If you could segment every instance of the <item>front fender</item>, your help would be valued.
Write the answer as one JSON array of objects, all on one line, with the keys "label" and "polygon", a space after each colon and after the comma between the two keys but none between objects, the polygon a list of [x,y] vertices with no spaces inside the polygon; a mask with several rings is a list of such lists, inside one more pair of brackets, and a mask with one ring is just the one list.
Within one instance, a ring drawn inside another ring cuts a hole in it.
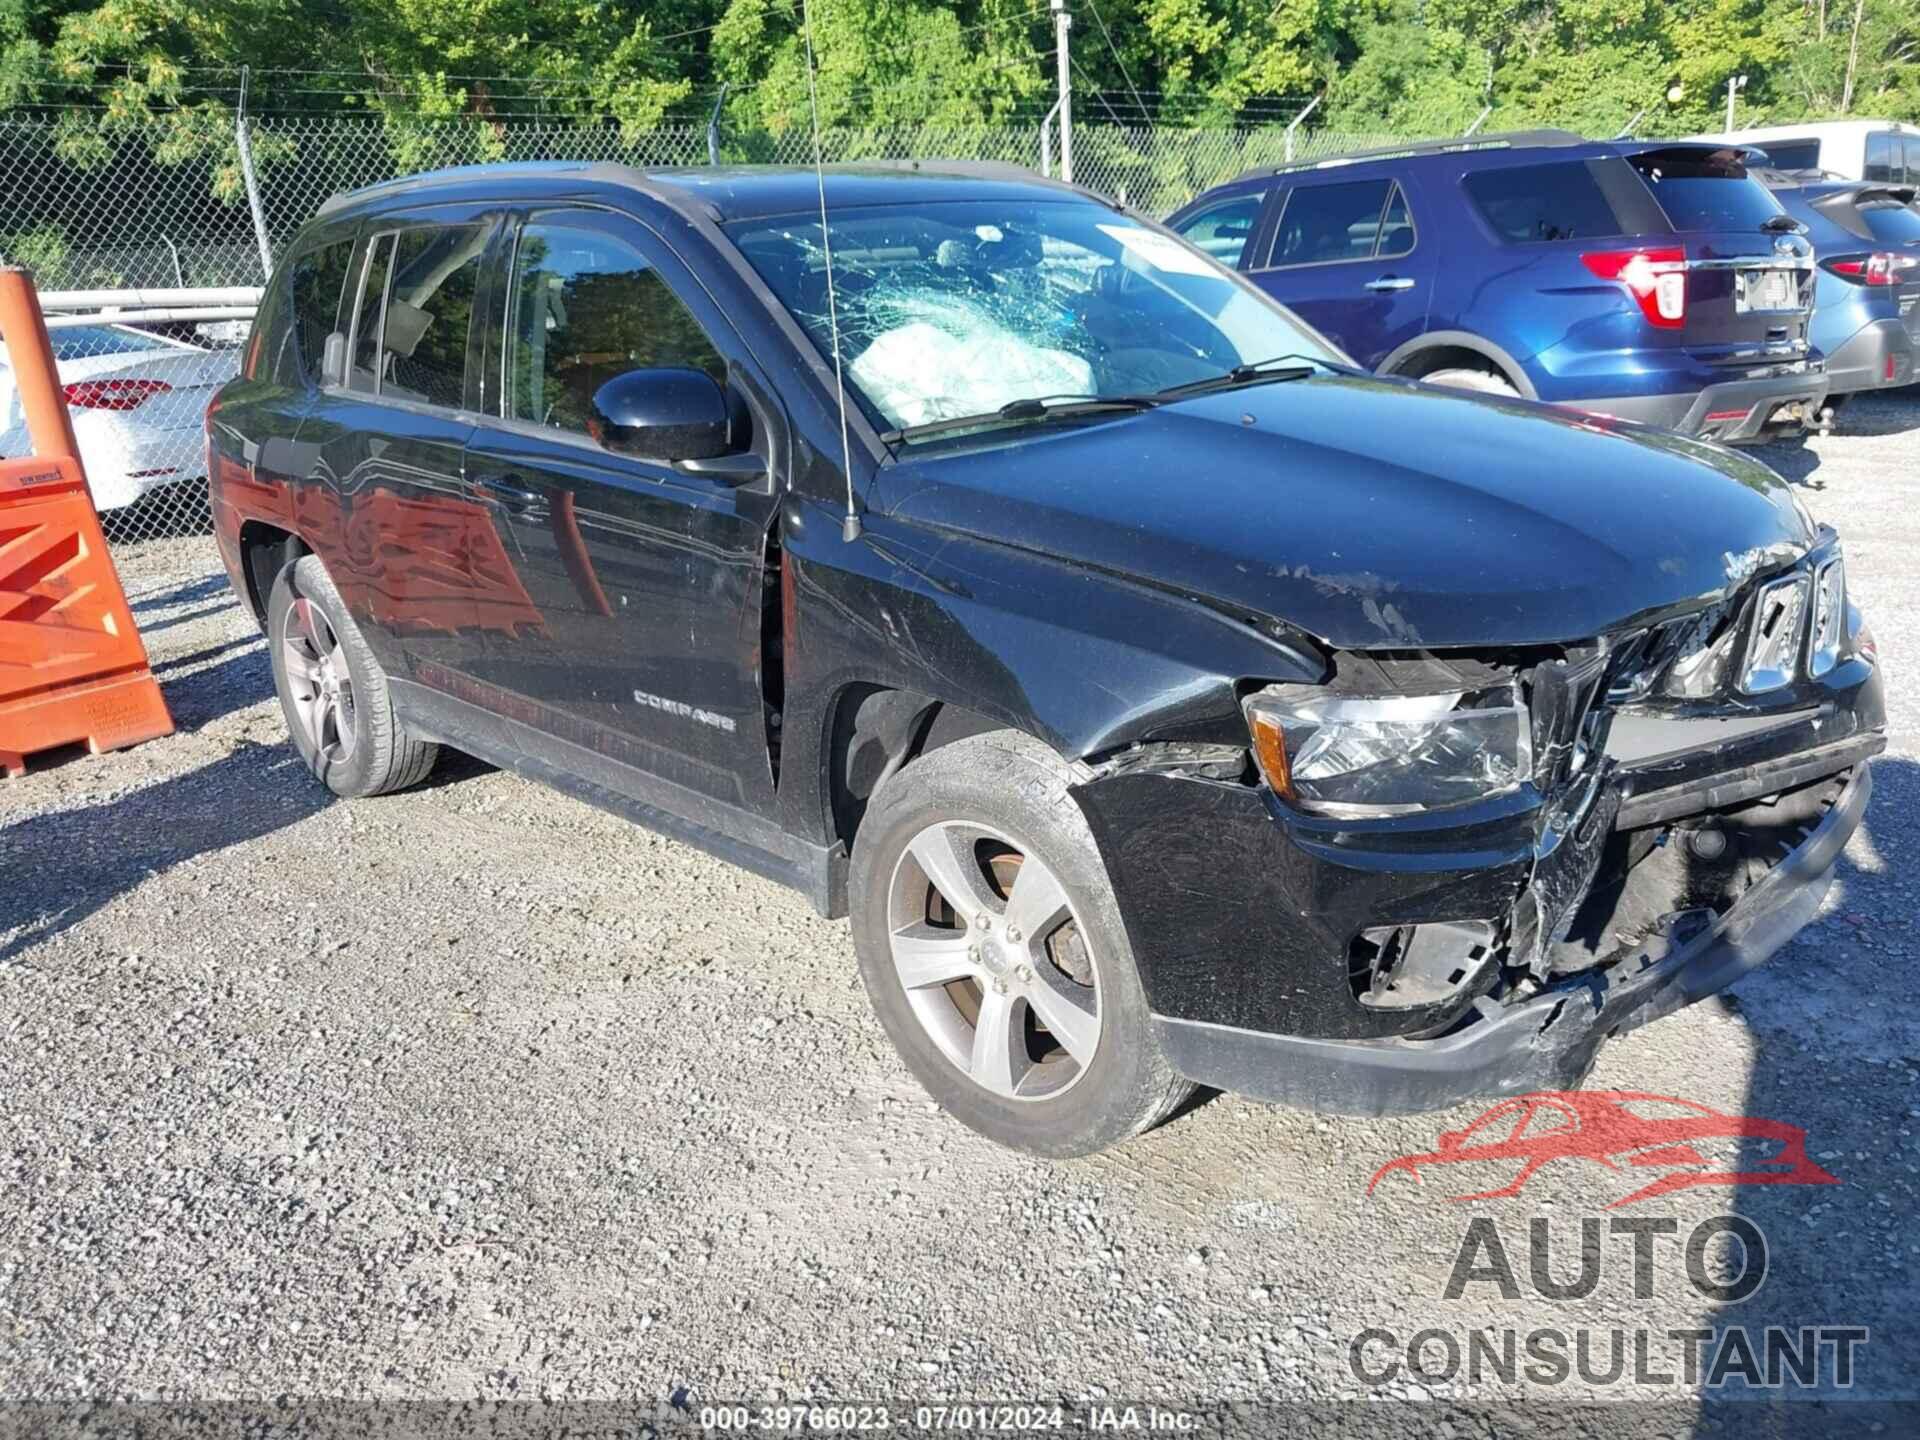
[{"label": "front fender", "polygon": [[783,521],[786,684],[783,773],[824,775],[835,699],[854,684],[909,689],[1033,735],[1070,760],[1098,755],[1138,742],[1188,740],[1245,746],[1246,733],[1237,698],[1243,679],[1318,681],[1325,666],[1309,648],[1189,598],[1022,549],[869,514],[860,540],[844,542],[835,518],[819,507],[789,503]]}]

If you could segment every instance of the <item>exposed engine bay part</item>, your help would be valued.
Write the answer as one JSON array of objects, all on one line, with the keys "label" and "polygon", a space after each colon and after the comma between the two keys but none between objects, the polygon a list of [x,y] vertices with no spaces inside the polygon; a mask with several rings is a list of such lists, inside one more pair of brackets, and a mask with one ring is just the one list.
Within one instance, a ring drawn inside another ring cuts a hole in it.
[{"label": "exposed engine bay part", "polygon": [[1691,817],[1677,825],[1616,832],[1608,837],[1601,872],[1592,890],[1569,921],[1568,931],[1548,948],[1551,973],[1567,975],[1614,963],[1651,936],[1673,927],[1677,917],[1698,912],[1714,923],[1811,834],[1839,798],[1849,778],[1841,774],[1727,810]]},{"label": "exposed engine bay part", "polygon": [[1373,1009],[1410,1009],[1433,1006],[1496,977],[1497,927],[1490,921],[1446,921],[1407,926],[1379,927],[1363,931],[1350,950],[1349,974],[1359,1003]]},{"label": "exposed engine bay part", "polygon": [[1088,779],[1094,779],[1124,773],[1145,772],[1228,781],[1244,782],[1252,779],[1249,753],[1245,747],[1193,742],[1167,742],[1163,743],[1138,743],[1105,757],[1091,767]]}]

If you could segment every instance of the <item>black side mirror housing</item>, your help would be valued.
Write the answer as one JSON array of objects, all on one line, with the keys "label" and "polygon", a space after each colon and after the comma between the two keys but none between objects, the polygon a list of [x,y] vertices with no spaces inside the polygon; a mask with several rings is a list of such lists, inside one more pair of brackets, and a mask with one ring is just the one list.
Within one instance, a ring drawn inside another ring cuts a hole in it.
[{"label": "black side mirror housing", "polygon": [[662,367],[631,370],[604,382],[593,394],[588,429],[604,448],[615,453],[671,463],[713,459],[736,451],[734,409],[724,388],[706,373],[692,368]]}]

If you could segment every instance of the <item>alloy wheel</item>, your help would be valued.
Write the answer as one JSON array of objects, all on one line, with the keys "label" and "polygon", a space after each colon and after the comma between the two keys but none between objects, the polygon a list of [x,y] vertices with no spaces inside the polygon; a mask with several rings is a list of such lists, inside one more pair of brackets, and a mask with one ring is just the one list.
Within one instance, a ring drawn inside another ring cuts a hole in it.
[{"label": "alloy wheel", "polygon": [[918,1022],[950,1063],[994,1096],[1023,1101],[1052,1098],[1076,1084],[1093,1060],[1100,1038],[1098,966],[1085,930],[1056,874],[1014,839],[976,823],[940,821],[917,834],[896,861],[888,895],[888,937],[896,975]]},{"label": "alloy wheel", "polygon": [[295,717],[318,762],[329,766],[349,760],[356,742],[354,688],[344,651],[323,610],[307,596],[296,594],[287,618],[281,653]]}]

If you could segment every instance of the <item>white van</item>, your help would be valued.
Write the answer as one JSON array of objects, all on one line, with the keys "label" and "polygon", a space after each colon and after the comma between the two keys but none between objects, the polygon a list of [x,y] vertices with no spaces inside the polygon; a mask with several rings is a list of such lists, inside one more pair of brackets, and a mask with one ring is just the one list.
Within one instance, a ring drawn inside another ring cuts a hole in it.
[{"label": "white van", "polygon": [[1782,170],[1821,170],[1847,179],[1899,183],[1920,183],[1920,126],[1893,121],[1869,119],[1802,123],[1745,129],[1726,134],[1693,137],[1705,141],[1731,141],[1765,150],[1773,167]]}]

